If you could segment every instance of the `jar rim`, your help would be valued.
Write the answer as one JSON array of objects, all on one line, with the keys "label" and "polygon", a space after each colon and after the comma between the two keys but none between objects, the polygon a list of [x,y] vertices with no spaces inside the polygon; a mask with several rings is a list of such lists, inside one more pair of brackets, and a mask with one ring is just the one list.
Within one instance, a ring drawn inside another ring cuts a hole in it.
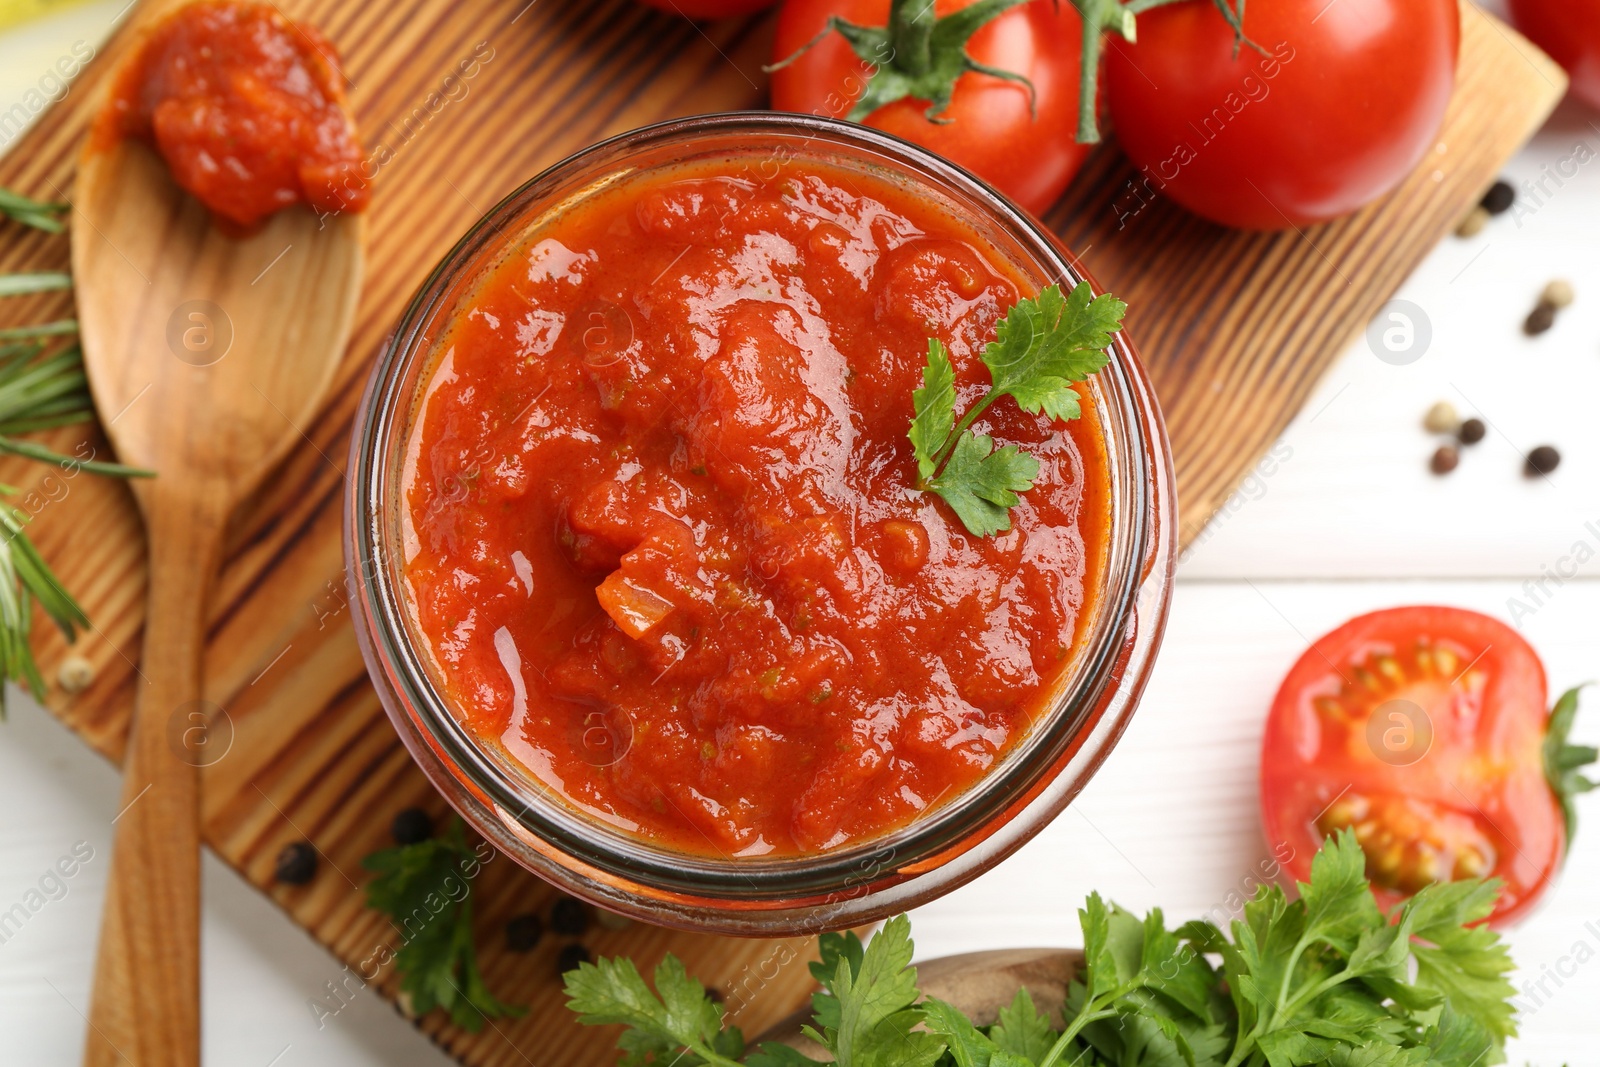
[{"label": "jar rim", "polygon": [[[683,925],[746,930],[769,921],[754,917],[705,922],[703,912],[800,914],[826,908],[833,920],[861,921],[875,910],[869,899],[889,886],[923,877],[1002,830],[1073,764],[1111,704],[1134,632],[1162,629],[1172,559],[1172,499],[1164,430],[1136,355],[1121,332],[1113,339],[1111,363],[1089,382],[1100,417],[1109,477],[1109,543],[1104,547],[1103,587],[1085,601],[1099,607],[1046,711],[963,793],[881,835],[815,854],[723,859],[686,853],[650,842],[581,812],[527,772],[515,774],[454,714],[416,638],[394,551],[403,449],[419,399],[414,382],[433,352],[430,326],[450,318],[468,278],[480,277],[494,250],[521,247],[538,216],[571,201],[573,187],[615,181],[620,164],[654,150],[717,140],[747,143],[738,156],[758,154],[760,140],[802,155],[809,150],[853,151],[956,202],[968,202],[1028,256],[1033,276],[1069,286],[1088,279],[1082,268],[1039,223],[966,171],[886,132],[817,116],[745,111],[666,121],[608,138],[550,167],[508,195],[469,230],[424,281],[379,353],[355,422],[347,493],[346,567],[363,655],[403,740],[442,789],[441,772],[455,780],[445,795],[471,807],[475,825],[533,869],[606,906],[649,915],[702,915]],[[1118,709],[1112,728],[1049,815],[1053,816],[1086,782],[1131,715],[1135,695]],[[1160,595],[1153,619],[1140,603],[1155,566]],[[1043,821],[1005,848],[1007,854],[1043,826]]]}]

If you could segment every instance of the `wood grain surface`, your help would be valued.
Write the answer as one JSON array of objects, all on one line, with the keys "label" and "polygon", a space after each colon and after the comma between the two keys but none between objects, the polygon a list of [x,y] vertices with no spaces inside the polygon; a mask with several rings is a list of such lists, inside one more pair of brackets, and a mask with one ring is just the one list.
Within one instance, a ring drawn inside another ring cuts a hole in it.
[{"label": "wood grain surface", "polygon": [[[233,747],[204,773],[204,834],[211,847],[347,963],[307,997],[333,1012],[362,983],[361,966],[395,938],[387,923],[362,905],[360,857],[386,843],[393,813],[417,803],[443,816],[443,805],[405,755],[367,682],[349,625],[341,580],[340,505],[350,423],[371,358],[410,295],[454,239],[499,198],[546,165],[600,137],[667,116],[762,105],[771,24],[766,18],[698,26],[618,1],[482,0],[469,8],[442,0],[284,0],[286,13],[316,22],[345,53],[355,105],[378,172],[369,223],[368,279],[349,352],[322,415],[300,427],[301,443],[235,527],[214,602],[206,667],[207,698],[228,709]],[[1235,234],[1189,217],[1158,199],[1140,208],[1137,177],[1114,149],[1102,149],[1048,220],[1106,286],[1131,301],[1130,329],[1150,368],[1172,432],[1185,540],[1204,524],[1296,411],[1323,370],[1477,197],[1558,100],[1565,82],[1557,68],[1502,25],[1466,6],[1458,90],[1437,149],[1397,193],[1346,221],[1277,235]],[[51,709],[109,759],[120,759],[135,690],[146,578],[142,530],[125,487],[6,460],[0,479],[34,491],[19,501],[37,517],[31,531],[96,623],[75,650],[97,666],[97,681],[80,695],[50,694]],[[504,858],[487,865],[476,890],[481,958],[491,987],[505,999],[532,1004],[529,1016],[469,1036],[432,1014],[418,1024],[466,1064],[590,1065],[613,1062],[607,1034],[581,1031],[562,1010],[554,958],[565,940],[548,934],[532,954],[506,953],[499,928],[511,915],[548,909],[552,891]],[[596,953],[630,953],[647,968],[669,948],[725,994],[745,1032],[758,1032],[802,1003],[808,985],[802,944],[698,937],[637,926],[593,930],[581,939]],[[126,41],[124,33],[0,165],[0,184],[45,197],[68,196],[93,84]],[[0,230],[0,269],[66,268],[66,241],[8,226]],[[273,859],[287,842],[310,839],[324,856],[319,876],[304,888],[272,886]],[[1,326],[67,312],[66,300],[44,296],[0,304]],[[48,672],[67,650],[42,626],[38,644]],[[371,982],[392,997],[392,967]],[[274,269],[295,269],[292,249]],[[53,441],[71,449],[72,430]]]}]

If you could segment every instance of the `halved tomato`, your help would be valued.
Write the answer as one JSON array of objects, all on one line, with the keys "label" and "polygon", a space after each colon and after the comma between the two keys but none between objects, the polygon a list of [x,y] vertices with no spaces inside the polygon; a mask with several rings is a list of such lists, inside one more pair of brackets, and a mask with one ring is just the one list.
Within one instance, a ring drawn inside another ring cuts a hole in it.
[{"label": "halved tomato", "polygon": [[1389,609],[1358,617],[1316,641],[1285,677],[1268,718],[1260,769],[1263,823],[1270,842],[1293,848],[1289,873],[1302,882],[1324,837],[1352,827],[1367,857],[1367,874],[1385,908],[1433,882],[1494,875],[1505,883],[1491,923],[1502,926],[1523,915],[1542,894],[1560,865],[1569,835],[1570,794],[1589,787],[1575,769],[1594,759],[1594,751],[1566,744],[1577,693],[1569,693],[1554,716],[1547,712],[1545,671],[1534,650],[1517,632],[1491,617],[1458,608],[1423,606]]}]

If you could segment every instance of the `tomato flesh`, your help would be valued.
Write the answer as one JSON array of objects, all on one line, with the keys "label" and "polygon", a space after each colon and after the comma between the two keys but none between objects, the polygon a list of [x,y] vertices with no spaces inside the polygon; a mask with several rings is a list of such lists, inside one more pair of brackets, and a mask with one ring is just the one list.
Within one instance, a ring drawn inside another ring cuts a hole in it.
[{"label": "tomato flesh", "polygon": [[979,428],[1038,455],[1043,469],[1002,536],[972,538],[938,497],[912,491],[917,469],[907,432],[930,335],[951,346],[963,406],[982,393],[988,375],[976,356],[1027,284],[978,233],[909,189],[864,172],[817,165],[763,160],[688,165],[619,182],[538,228],[465,301],[439,343],[413,431],[405,513],[413,545],[404,567],[416,615],[451,702],[474,730],[578,807],[672,849],[721,856],[816,852],[879,835],[958,795],[982,776],[1049,706],[1101,581],[1110,477],[1091,394],[1084,390],[1085,418],[1062,426],[1003,401],[986,411]]},{"label": "tomato flesh", "polygon": [[200,0],[177,8],[148,31],[135,58],[122,67],[108,103],[97,120],[96,140],[103,145],[128,136],[155,144],[177,182],[235,230],[243,232],[259,227],[269,215],[300,201],[319,212],[360,211],[368,201],[368,184],[361,172],[361,148],[348,115],[338,57],[332,45],[313,28],[292,23],[271,4],[242,0]]},{"label": "tomato flesh", "polygon": [[[1237,46],[1234,32],[1212,2],[1173,3],[1138,15],[1136,44],[1108,36],[1105,85],[1117,139],[1141,175],[1141,195],[1165,194],[1192,211],[1228,226],[1273,230],[1322,221],[1350,213],[1392,189],[1433,150],[1452,90],[1459,39],[1459,0],[1276,0],[1246,7],[1243,29],[1258,48]],[[1138,209],[1141,199],[1125,196],[1118,203],[1124,218]]]},{"label": "tomato flesh", "polygon": [[1367,873],[1381,902],[1388,906],[1433,882],[1494,875],[1506,883],[1491,922],[1505,923],[1524,913],[1541,894],[1561,860],[1565,837],[1559,805],[1543,774],[1542,748],[1547,715],[1545,674],[1535,653],[1514,630],[1487,616],[1451,607],[1409,607],[1363,615],[1320,639],[1296,663],[1282,684],[1268,719],[1261,766],[1263,824],[1270,840],[1293,848],[1289,870],[1298,880],[1308,877],[1310,859],[1325,836],[1347,828],[1354,831],[1367,857]]}]

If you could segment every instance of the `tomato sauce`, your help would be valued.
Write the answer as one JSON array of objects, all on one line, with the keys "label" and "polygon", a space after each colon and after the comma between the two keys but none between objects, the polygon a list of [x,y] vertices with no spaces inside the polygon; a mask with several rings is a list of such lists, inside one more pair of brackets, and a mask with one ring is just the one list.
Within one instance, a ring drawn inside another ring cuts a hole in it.
[{"label": "tomato sauce", "polygon": [[963,410],[988,383],[977,356],[1008,307],[1033,290],[969,228],[887,179],[790,162],[769,182],[728,161],[624,179],[533,230],[476,283],[437,342],[417,403],[403,482],[404,572],[412,609],[449,699],[472,729],[578,808],[665,846],[714,857],[812,853],[879,835],[954,797],[984,774],[1051,704],[1101,580],[1110,484],[1100,424],[1086,389],[1083,420],[1062,426],[999,402],[976,426],[1041,458],[1041,474],[1003,535],[977,540],[935,496],[914,491],[915,459],[906,435],[930,335],[950,346]]},{"label": "tomato sauce", "polygon": [[96,126],[96,142],[104,146],[127,136],[154,144],[177,182],[235,230],[248,233],[284,207],[303,201],[319,213],[362,210],[368,201],[368,185],[361,173],[361,147],[348,112],[338,54],[316,29],[290,22],[273,5],[239,0],[201,0],[178,8],[148,30],[137,55],[123,65]]}]

